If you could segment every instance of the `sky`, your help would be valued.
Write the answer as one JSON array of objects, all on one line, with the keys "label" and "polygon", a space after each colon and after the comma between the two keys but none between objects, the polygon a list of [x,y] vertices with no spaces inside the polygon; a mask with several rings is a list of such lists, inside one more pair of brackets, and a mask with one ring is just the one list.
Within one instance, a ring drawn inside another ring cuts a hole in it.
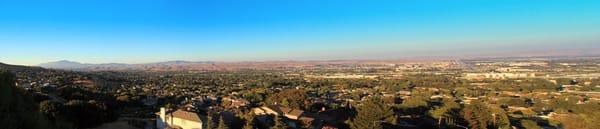
[{"label": "sky", "polygon": [[479,0],[475,1],[461,0],[259,0],[0,0],[0,62],[14,64],[31,65],[60,60],[69,60],[88,63],[145,63],[176,60],[201,61],[257,61],[290,60],[391,59],[438,56],[459,57],[502,54],[532,51],[539,52],[578,49],[589,51],[600,50],[600,0]]}]

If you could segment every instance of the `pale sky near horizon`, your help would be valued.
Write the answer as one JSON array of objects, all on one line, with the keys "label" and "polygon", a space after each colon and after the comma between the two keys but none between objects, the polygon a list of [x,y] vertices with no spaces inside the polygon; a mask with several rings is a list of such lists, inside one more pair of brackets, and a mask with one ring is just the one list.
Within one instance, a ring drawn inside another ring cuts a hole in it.
[{"label": "pale sky near horizon", "polygon": [[14,64],[31,65],[60,60],[69,60],[88,63],[143,63],[176,60],[203,61],[252,61],[275,60],[324,60],[347,59],[391,59],[420,56],[470,56],[533,51],[584,49],[589,51],[600,50],[600,1],[588,0],[499,0],[495,1],[407,0],[206,0],[9,0],[0,0],[0,62]]}]

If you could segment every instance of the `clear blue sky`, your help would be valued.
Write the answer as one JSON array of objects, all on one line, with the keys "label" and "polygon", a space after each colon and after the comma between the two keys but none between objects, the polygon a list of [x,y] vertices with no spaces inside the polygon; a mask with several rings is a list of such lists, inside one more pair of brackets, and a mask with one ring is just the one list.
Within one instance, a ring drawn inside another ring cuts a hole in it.
[{"label": "clear blue sky", "polygon": [[600,3],[596,0],[499,0],[495,1],[485,0],[472,1],[460,0],[392,0],[388,1],[370,0],[357,1],[349,0],[276,0],[269,1],[255,0],[76,0],[69,1],[56,0],[0,0],[0,62],[31,65],[64,59],[89,63],[142,63],[172,60],[211,61],[313,60],[336,59],[392,59],[419,56],[461,56],[519,51],[565,48],[600,48]]}]

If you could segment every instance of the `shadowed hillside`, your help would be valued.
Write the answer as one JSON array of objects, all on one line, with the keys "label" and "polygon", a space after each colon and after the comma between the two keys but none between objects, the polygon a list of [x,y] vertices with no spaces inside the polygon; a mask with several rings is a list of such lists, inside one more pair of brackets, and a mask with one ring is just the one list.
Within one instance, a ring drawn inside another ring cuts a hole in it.
[{"label": "shadowed hillside", "polygon": [[6,129],[41,129],[66,128],[64,127],[55,127],[53,123],[47,119],[42,114],[38,112],[34,102],[29,95],[14,86],[15,82],[15,76],[11,73],[4,70],[0,70],[0,124],[1,128]]}]

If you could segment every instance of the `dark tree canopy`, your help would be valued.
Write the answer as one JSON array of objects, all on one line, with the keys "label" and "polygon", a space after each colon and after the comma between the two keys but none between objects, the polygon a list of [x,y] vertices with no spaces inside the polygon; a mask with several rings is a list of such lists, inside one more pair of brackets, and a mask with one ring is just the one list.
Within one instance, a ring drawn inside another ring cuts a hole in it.
[{"label": "dark tree canopy", "polygon": [[305,107],[307,106],[306,102],[308,99],[307,94],[306,96],[306,91],[302,90],[292,89],[287,89],[289,90],[284,90],[279,93],[272,95],[269,99],[272,103],[276,103],[285,107],[300,109],[306,109]]},{"label": "dark tree canopy", "polygon": [[492,114],[488,107],[484,104],[478,101],[473,101],[472,103],[466,106],[465,107],[462,112],[463,117],[466,121],[467,122],[470,129],[487,129],[490,124],[492,120]]},{"label": "dark tree canopy", "polygon": [[288,128],[287,124],[283,121],[281,117],[277,116],[275,116],[274,123],[275,123],[274,126],[271,127],[271,129],[286,129]]},{"label": "dark tree canopy", "polygon": [[351,129],[379,129],[383,128],[382,123],[392,124],[396,124],[396,117],[391,107],[384,104],[382,100],[378,97],[373,97],[363,102],[361,106],[357,107],[357,116],[351,119],[349,123]]}]

